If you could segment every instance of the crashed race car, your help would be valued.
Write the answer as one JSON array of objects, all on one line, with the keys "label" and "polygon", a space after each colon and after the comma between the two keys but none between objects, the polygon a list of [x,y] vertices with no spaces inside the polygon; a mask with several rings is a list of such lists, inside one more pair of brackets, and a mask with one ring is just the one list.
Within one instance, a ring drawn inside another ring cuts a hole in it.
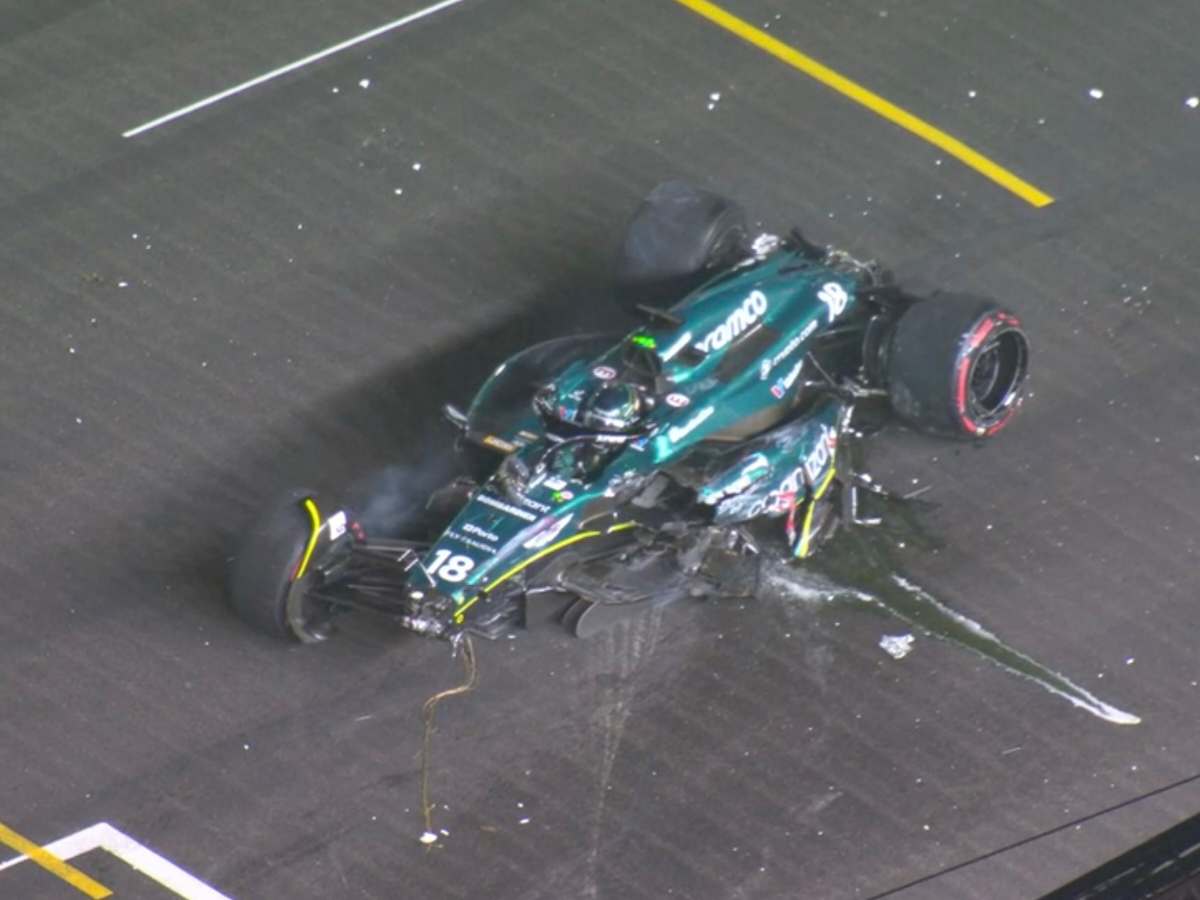
[{"label": "crashed race car", "polygon": [[233,567],[229,591],[234,609],[250,623],[269,634],[310,642],[326,638],[337,615],[356,608],[387,614],[408,630],[456,642],[469,633],[493,638],[516,628],[555,620],[580,637],[654,604],[733,589],[741,560],[757,555],[763,533],[772,533],[797,560],[811,556],[839,523],[860,523],[859,494],[877,487],[848,462],[856,412],[872,405],[914,428],[949,438],[986,440],[1011,422],[1021,402],[1028,372],[1029,345],[1016,314],[988,299],[958,294],[911,295],[875,264],[809,241],[799,233],[748,240],[743,212],[731,201],[679,182],[667,182],[648,195],[631,222],[617,263],[618,300],[643,323],[626,336],[571,336],[533,346],[501,363],[464,411],[446,407],[460,450],[474,457],[477,479],[459,478],[429,498],[440,519],[431,532],[399,536],[370,534],[350,508],[328,508],[309,491],[295,491],[248,532]]}]

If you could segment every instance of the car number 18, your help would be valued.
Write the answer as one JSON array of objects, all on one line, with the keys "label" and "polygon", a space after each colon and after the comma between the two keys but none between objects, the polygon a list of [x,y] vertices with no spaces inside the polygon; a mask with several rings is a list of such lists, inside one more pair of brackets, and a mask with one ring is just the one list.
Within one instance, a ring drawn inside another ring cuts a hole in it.
[{"label": "car number 18", "polygon": [[436,576],[443,581],[451,583],[458,583],[463,581],[474,567],[475,561],[469,557],[459,554],[452,554],[452,550],[444,549],[439,549],[434,555],[432,563],[425,569],[430,576]]}]

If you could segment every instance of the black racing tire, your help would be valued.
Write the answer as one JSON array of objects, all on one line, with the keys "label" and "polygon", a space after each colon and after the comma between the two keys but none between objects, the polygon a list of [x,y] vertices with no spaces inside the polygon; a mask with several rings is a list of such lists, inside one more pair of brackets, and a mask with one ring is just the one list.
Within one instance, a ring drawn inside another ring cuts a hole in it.
[{"label": "black racing tire", "polygon": [[967,295],[941,294],[917,302],[903,313],[889,343],[885,366],[891,407],[903,421],[921,430],[944,436],[978,440],[993,436],[1011,422],[1023,400],[1030,358],[1029,342],[1016,315],[990,299]]},{"label": "black racing tire", "polygon": [[642,202],[629,224],[616,264],[617,303],[628,312],[638,303],[658,304],[685,292],[691,285],[723,265],[730,264],[745,254],[746,234],[745,214],[741,207],[720,195],[697,188],[682,181],[668,181],[657,186]]},{"label": "black racing tire", "polygon": [[[305,497],[316,498],[312,491],[294,488],[269,507],[243,537],[231,568],[228,595],[233,609],[246,622],[260,632],[276,638],[312,642],[324,639],[329,633],[329,606],[323,602],[305,598],[305,592],[311,582],[306,579],[296,580],[295,575],[312,533],[311,521],[302,504]],[[296,613],[289,622],[289,601]]]}]

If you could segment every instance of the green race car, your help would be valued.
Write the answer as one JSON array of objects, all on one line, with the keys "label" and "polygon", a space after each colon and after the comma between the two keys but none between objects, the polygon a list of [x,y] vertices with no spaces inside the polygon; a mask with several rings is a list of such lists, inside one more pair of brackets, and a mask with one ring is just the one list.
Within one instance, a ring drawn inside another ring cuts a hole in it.
[{"label": "green race car", "polygon": [[1017,316],[988,299],[962,295],[912,296],[875,265],[809,242],[799,232],[750,240],[736,204],[680,182],[667,182],[649,194],[630,223],[618,264],[619,299],[643,324],[625,336],[573,336],[533,346],[500,363],[465,412],[446,407],[461,449],[483,463],[477,480],[459,479],[430,498],[442,517],[434,533],[395,538],[369,535],[350,508],[328,508],[308,491],[296,491],[248,532],[231,574],[231,600],[242,617],[266,632],[310,642],[326,637],[337,614],[357,607],[385,613],[413,631],[455,641],[468,632],[494,638],[512,628],[552,620],[583,636],[631,612],[686,596],[730,592],[766,534],[774,531],[797,560],[810,556],[841,521],[856,521],[859,490],[871,485],[844,461],[854,415],[865,405],[884,407],[909,426],[952,438],[984,440],[1009,424],[1022,401],[1030,350]]}]

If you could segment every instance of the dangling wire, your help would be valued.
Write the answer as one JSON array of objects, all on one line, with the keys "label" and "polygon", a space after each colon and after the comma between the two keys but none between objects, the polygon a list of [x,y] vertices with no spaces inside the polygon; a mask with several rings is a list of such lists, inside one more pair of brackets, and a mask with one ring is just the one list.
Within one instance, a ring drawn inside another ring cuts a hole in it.
[{"label": "dangling wire", "polygon": [[462,656],[466,680],[460,685],[437,693],[427,699],[422,707],[424,727],[421,770],[421,801],[425,830],[422,841],[428,845],[434,843],[437,839],[432,820],[433,806],[429,797],[429,776],[431,743],[434,715],[438,704],[445,699],[470,692],[476,685],[478,673],[474,647],[470,637],[466,636],[462,643]]}]

